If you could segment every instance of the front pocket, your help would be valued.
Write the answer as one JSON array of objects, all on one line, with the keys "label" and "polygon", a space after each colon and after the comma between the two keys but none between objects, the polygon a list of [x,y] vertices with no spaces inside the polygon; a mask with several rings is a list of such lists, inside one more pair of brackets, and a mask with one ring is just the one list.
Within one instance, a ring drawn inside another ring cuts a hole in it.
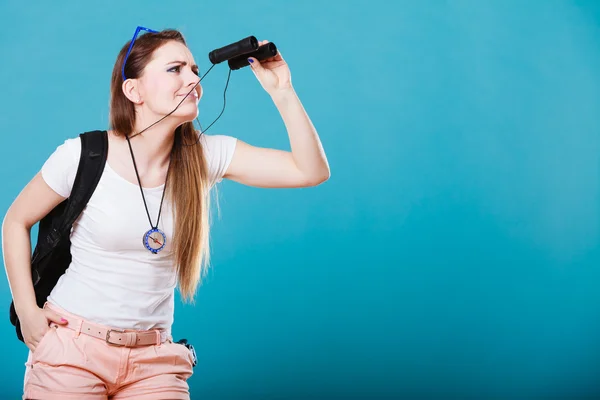
[{"label": "front pocket", "polygon": [[166,350],[170,359],[169,363],[173,363],[175,360],[175,364],[184,367],[187,373],[191,376],[193,367],[193,358],[189,349],[183,345],[170,341],[166,341],[158,347]]},{"label": "front pocket", "polygon": [[32,351],[32,356],[37,356],[44,348],[50,336],[55,334],[56,332],[56,325],[51,325],[53,326],[49,326],[49,328],[45,334],[43,336],[33,352]]},{"label": "front pocket", "polygon": [[169,344],[174,351],[190,363],[190,366],[193,362],[192,361],[193,359],[190,351],[187,347],[182,344],[177,343],[173,342],[169,342],[171,343]]}]

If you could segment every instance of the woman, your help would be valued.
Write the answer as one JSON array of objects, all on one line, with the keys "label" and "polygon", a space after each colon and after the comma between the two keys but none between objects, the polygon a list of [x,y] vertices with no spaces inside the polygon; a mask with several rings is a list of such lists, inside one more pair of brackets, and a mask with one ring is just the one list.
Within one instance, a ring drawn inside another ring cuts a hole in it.
[{"label": "woman", "polygon": [[186,380],[192,375],[192,359],[187,348],[171,341],[175,288],[177,284],[184,300],[192,299],[208,262],[209,190],[224,177],[246,185],[271,188],[315,186],[329,179],[329,167],[318,136],[293,89],[287,64],[280,54],[268,60],[249,59],[251,69],[280,112],[290,138],[291,152],[254,147],[230,136],[197,134],[191,122],[198,116],[198,102],[202,96],[197,67],[182,35],[174,29],[140,35],[127,55],[130,42],[123,46],[114,65],[111,84],[109,148],[106,166],[95,192],[71,231],[72,263],[53,289],[43,309],[36,305],[30,269],[30,228],[70,194],[81,150],[80,138],[67,139],[47,160],[41,170],[23,190],[8,210],[3,226],[3,248],[7,273],[24,340],[30,350],[25,373],[24,398],[63,399],[186,399],[190,397]]}]

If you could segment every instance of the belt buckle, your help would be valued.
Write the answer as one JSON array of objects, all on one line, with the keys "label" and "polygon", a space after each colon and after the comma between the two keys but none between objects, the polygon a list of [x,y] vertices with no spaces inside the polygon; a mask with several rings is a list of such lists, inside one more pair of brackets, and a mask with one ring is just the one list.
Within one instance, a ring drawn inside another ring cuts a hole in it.
[{"label": "belt buckle", "polygon": [[120,346],[124,346],[126,344],[120,344],[109,342],[111,332],[124,333],[125,333],[125,331],[120,329],[108,329],[106,335],[105,340],[107,344],[112,345]]}]

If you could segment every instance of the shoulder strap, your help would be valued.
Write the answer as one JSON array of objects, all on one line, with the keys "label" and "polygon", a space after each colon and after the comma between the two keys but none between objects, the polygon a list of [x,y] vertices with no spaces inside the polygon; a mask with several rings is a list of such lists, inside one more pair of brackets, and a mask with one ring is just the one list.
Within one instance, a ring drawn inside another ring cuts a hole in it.
[{"label": "shoulder strap", "polygon": [[58,220],[58,225],[53,227],[51,235],[55,236],[56,241],[68,235],[73,224],[79,216],[87,204],[95,189],[99,181],[105,166],[108,150],[108,137],[106,131],[91,131],[80,134],[81,146],[81,154],[77,172],[70,195],[67,201],[63,216]]},{"label": "shoulder strap", "polygon": [[81,140],[81,155],[77,173],[69,199],[64,213],[60,230],[60,234],[67,234],[74,222],[79,216],[87,204],[95,189],[100,179],[104,169],[107,157],[108,149],[108,137],[106,131],[90,131],[79,135]]}]

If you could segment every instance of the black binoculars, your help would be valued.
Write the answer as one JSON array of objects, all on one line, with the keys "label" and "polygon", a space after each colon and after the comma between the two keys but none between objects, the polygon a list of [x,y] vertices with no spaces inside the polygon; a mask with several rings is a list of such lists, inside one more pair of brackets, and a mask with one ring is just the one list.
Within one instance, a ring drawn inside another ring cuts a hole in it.
[{"label": "black binoculars", "polygon": [[230,69],[235,70],[242,68],[249,65],[248,57],[253,57],[260,61],[277,55],[277,49],[274,43],[270,43],[260,46],[255,36],[250,36],[239,41],[214,50],[209,53],[209,60],[214,64],[219,64],[227,59]]}]

